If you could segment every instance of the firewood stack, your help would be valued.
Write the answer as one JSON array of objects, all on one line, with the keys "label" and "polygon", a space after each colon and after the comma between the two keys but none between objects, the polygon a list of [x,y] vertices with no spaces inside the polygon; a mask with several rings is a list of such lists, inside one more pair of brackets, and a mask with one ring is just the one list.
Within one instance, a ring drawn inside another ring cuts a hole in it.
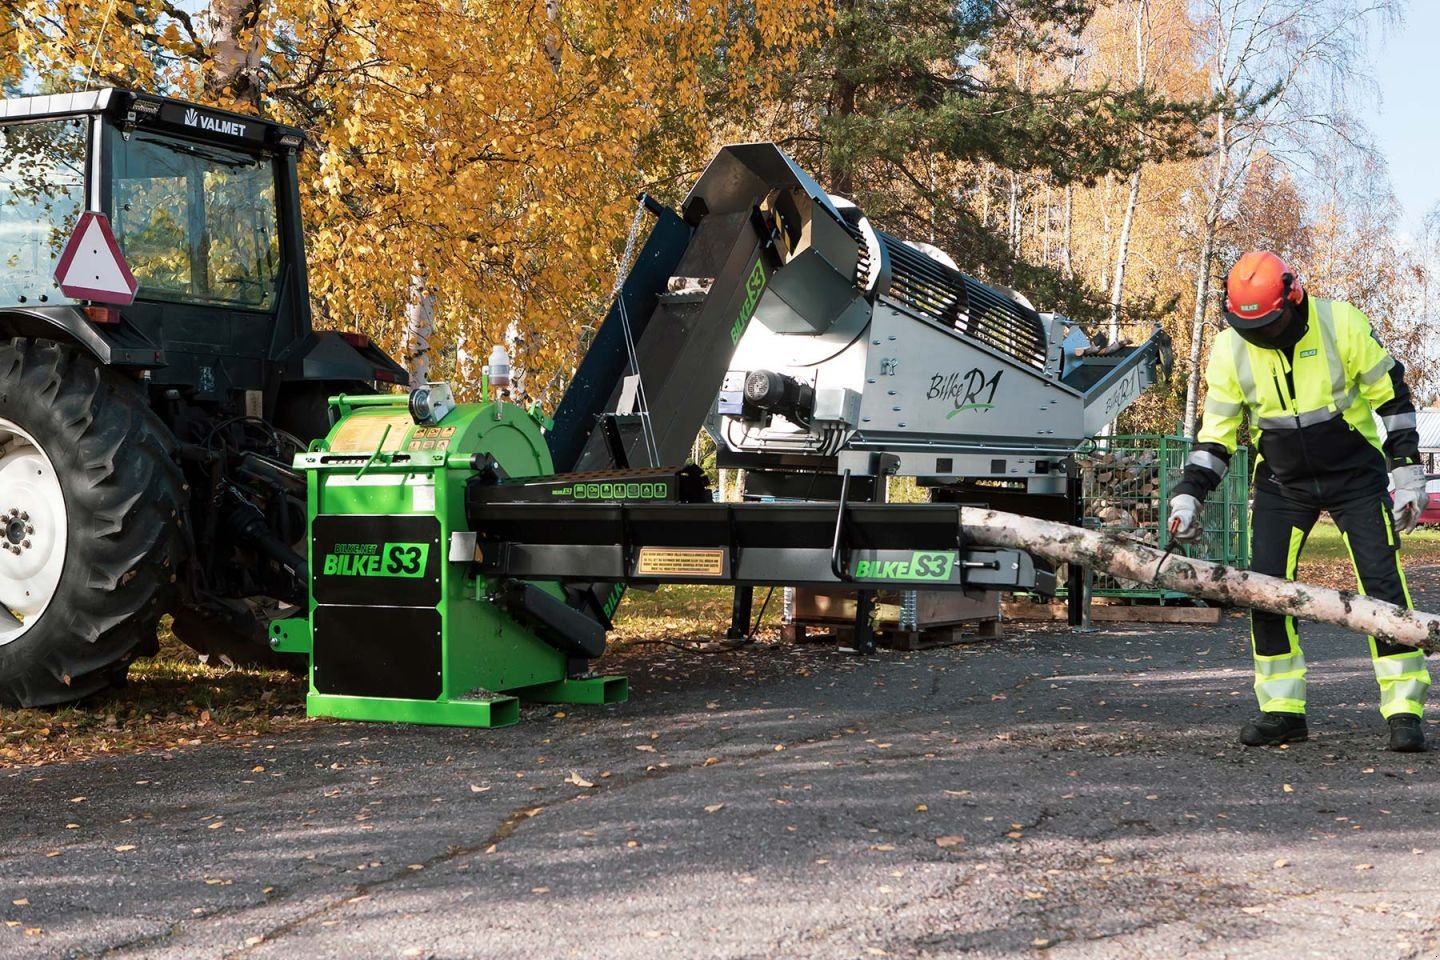
[{"label": "firewood stack", "polygon": [[1161,466],[1154,449],[1120,449],[1098,451],[1082,466],[1083,492],[1087,525],[1125,534],[1153,544],[1158,544],[1161,519]]}]

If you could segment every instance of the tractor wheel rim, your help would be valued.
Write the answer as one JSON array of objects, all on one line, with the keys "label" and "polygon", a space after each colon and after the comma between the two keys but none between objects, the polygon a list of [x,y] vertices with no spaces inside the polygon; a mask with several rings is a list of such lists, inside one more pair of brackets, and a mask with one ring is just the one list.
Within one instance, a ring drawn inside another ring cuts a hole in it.
[{"label": "tractor wheel rim", "polygon": [[64,565],[68,533],[68,521],[60,479],[44,449],[31,434],[5,418],[0,418],[0,645],[14,641],[34,625],[52,601],[58,589]]}]

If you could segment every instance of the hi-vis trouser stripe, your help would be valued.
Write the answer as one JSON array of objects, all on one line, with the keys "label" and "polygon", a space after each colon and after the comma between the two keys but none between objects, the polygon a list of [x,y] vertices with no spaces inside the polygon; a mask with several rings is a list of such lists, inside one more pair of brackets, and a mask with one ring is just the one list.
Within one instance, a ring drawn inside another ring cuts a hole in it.
[{"label": "hi-vis trouser stripe", "polygon": [[[1368,638],[1373,667],[1380,691],[1380,710],[1384,718],[1399,714],[1421,715],[1430,683],[1424,652],[1418,649],[1384,656],[1380,655],[1375,637],[1371,634]],[[1396,568],[1407,607],[1413,606],[1397,550],[1395,557]],[[1393,521],[1390,510],[1382,503],[1381,509],[1389,544],[1395,545]],[[1342,532],[1342,537],[1357,575],[1358,590],[1362,596],[1366,593],[1348,536]]]},{"label": "hi-vis trouser stripe", "polygon": [[[1256,644],[1252,617],[1252,648],[1255,670],[1254,688],[1260,710],[1266,712],[1304,713],[1306,709],[1306,665],[1293,617],[1285,617],[1284,624],[1289,643],[1288,653],[1268,657],[1259,653]],[[1286,563],[1286,578],[1293,580],[1297,570],[1300,551],[1305,538],[1305,531],[1292,526]]]}]

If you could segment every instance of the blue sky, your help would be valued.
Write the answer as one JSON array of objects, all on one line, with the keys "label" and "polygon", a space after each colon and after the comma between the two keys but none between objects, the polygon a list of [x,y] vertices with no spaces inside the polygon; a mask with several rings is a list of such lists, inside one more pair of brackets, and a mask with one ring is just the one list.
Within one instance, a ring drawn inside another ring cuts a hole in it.
[{"label": "blue sky", "polygon": [[1376,37],[1371,46],[1370,66],[1382,99],[1377,111],[1368,122],[1377,144],[1386,157],[1394,191],[1405,213],[1400,229],[1414,233],[1425,213],[1440,201],[1440,67],[1436,44],[1440,39],[1440,3],[1435,0],[1409,0],[1402,26],[1385,37]]}]

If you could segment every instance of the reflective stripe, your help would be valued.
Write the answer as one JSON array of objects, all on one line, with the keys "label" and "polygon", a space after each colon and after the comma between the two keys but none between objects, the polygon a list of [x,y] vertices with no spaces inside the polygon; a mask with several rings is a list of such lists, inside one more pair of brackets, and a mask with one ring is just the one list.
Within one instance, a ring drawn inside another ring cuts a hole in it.
[{"label": "reflective stripe", "polygon": [[1347,379],[1343,359],[1340,352],[1334,324],[1333,307],[1332,301],[1317,298],[1315,302],[1317,318],[1331,376],[1331,398],[1337,409],[1343,410],[1350,405],[1351,400],[1347,399],[1343,406],[1339,405],[1342,397],[1347,397]]},{"label": "reflective stripe", "polygon": [[1369,385],[1377,381],[1387,374],[1394,365],[1394,360],[1387,355],[1383,360],[1377,363],[1374,367],[1360,375],[1359,380],[1365,385]]},{"label": "reflective stripe", "polygon": [[1327,422],[1343,415],[1343,408],[1336,410],[1325,408],[1305,412],[1297,416],[1258,418],[1256,425],[1261,430],[1292,430],[1311,426]]},{"label": "reflective stripe", "polygon": [[1387,432],[1392,432],[1397,430],[1416,429],[1418,424],[1417,412],[1382,417],[1382,422]]},{"label": "reflective stripe", "polygon": [[1430,678],[1425,665],[1424,654],[1418,650],[1414,652],[1374,658],[1373,664],[1380,691],[1380,711],[1385,718],[1399,714],[1421,714],[1430,684]]},{"label": "reflective stripe", "polygon": [[1224,402],[1207,397],[1204,409],[1206,414],[1216,417],[1232,417],[1239,416],[1243,409],[1243,404]]},{"label": "reflective stripe", "polygon": [[1237,335],[1232,337],[1234,362],[1237,382],[1240,388],[1245,404],[1253,410],[1258,409],[1258,393],[1251,363],[1247,343]]},{"label": "reflective stripe", "polygon": [[1254,688],[1260,710],[1267,712],[1305,712],[1306,692],[1306,664],[1303,654],[1297,649],[1294,654],[1271,657],[1254,656],[1255,672]]},{"label": "reflective stripe", "polygon": [[1209,470],[1223,478],[1228,470],[1228,462],[1213,454],[1206,451],[1198,450],[1191,453],[1187,459],[1187,463]]},{"label": "reflective stripe", "polygon": [[1376,675],[1378,679],[1399,679],[1425,672],[1424,653],[1418,650],[1412,653],[1396,654],[1391,656],[1374,658],[1373,662]]}]

